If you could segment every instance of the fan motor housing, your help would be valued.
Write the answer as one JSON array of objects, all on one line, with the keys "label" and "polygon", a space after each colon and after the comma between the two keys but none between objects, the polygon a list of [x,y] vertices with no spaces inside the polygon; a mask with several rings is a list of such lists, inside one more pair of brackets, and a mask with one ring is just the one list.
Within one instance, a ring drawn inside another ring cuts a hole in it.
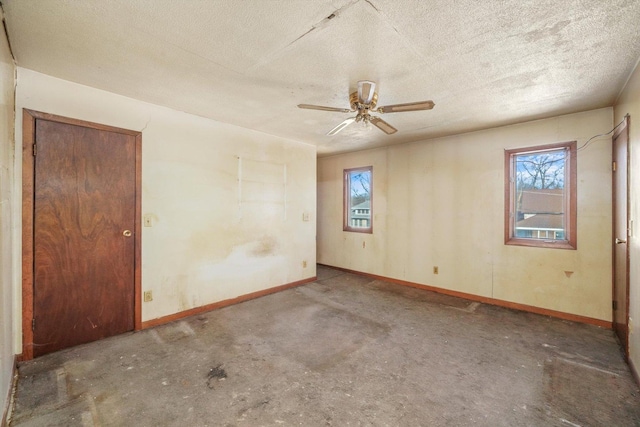
[{"label": "fan motor housing", "polygon": [[[352,110],[358,110],[359,97],[357,91],[356,91],[350,94],[350,103]],[[369,109],[374,109],[377,103],[378,96],[378,92],[375,92],[372,99],[371,103],[366,107]]]}]

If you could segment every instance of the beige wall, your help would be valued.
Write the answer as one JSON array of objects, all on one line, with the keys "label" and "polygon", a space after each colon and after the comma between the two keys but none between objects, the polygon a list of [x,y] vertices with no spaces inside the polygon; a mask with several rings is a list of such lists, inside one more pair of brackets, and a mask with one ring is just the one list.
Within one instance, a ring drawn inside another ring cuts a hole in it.
[{"label": "beige wall", "polygon": [[[249,293],[315,276],[316,149],[312,146],[221,123],[54,78],[18,67],[17,107],[31,109],[123,128],[142,131],[142,213],[151,217],[153,226],[142,228],[142,289],[153,292],[153,301],[142,304],[143,321],[152,319]],[[17,140],[21,141],[21,114],[16,118]],[[310,221],[303,221],[304,212],[309,213]],[[302,260],[308,261],[307,268],[302,267]],[[16,159],[16,167],[20,166],[21,159]]]},{"label": "beige wall", "polygon": [[[7,403],[6,399],[9,393],[13,368],[14,352],[14,307],[13,268],[16,253],[12,248],[12,231],[13,226],[12,211],[13,171],[14,145],[13,140],[14,118],[15,67],[4,31],[0,31],[0,197],[0,363],[0,417]],[[4,17],[0,8],[0,23]]]},{"label": "beige wall", "polygon": [[[412,282],[609,321],[611,317],[611,138],[600,138],[578,153],[578,251],[505,246],[503,232],[504,180],[504,149],[576,140],[579,146],[592,136],[612,129],[612,108],[598,110],[427,141],[322,158],[318,161],[318,263],[326,264]],[[374,183],[373,197],[374,231],[371,235],[342,231],[342,169],[373,165]],[[433,275],[433,266],[439,266],[439,275]],[[569,277],[564,271],[574,272]]]},{"label": "beige wall", "polygon": [[636,369],[640,369],[640,333],[637,329],[636,323],[640,322],[640,242],[638,230],[640,223],[640,112],[640,67],[635,70],[614,107],[615,117],[615,123],[620,122],[626,114],[630,115],[629,139],[630,159],[630,208],[631,234],[627,245],[630,256],[630,309],[629,318],[630,338],[629,343],[630,359]]}]

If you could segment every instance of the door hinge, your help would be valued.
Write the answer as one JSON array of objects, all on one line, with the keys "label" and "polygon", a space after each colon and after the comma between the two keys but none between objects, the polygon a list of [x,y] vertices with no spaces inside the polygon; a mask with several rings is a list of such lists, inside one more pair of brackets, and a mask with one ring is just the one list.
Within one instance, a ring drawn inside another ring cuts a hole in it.
[{"label": "door hinge", "polygon": [[36,145],[34,142],[33,149],[33,156],[36,156],[37,150]]},{"label": "door hinge", "polygon": [[613,300],[615,301],[612,301],[612,306],[613,310],[617,310],[617,301]]},{"label": "door hinge", "polygon": [[614,161],[612,163],[612,171],[615,172],[616,172],[617,168],[617,163],[618,162]]},{"label": "door hinge", "polygon": [[32,331],[35,331],[35,325],[36,321],[35,316],[32,320]]}]

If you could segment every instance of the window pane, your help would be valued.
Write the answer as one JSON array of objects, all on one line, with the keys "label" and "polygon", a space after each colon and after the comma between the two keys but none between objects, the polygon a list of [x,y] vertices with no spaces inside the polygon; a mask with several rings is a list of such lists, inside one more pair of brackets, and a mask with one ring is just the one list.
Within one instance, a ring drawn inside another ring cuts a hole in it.
[{"label": "window pane", "polygon": [[360,228],[367,229],[371,228],[371,183],[372,173],[370,169],[364,169],[362,170],[353,170],[348,172],[348,177],[347,181],[349,186],[348,191],[348,228]]},{"label": "window pane", "polygon": [[552,240],[565,240],[566,221],[565,208],[565,176],[567,153],[565,149],[519,154],[514,155],[515,185],[515,197],[514,204],[515,218],[514,237],[521,238]]}]

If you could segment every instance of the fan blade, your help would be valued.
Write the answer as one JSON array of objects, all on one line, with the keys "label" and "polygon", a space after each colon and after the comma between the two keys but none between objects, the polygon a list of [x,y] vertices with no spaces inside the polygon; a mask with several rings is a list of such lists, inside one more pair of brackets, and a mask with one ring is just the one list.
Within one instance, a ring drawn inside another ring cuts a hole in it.
[{"label": "fan blade", "polygon": [[393,134],[397,132],[397,129],[378,117],[371,117],[369,121],[374,125],[380,129],[387,134]]},{"label": "fan blade", "polygon": [[326,134],[328,136],[332,136],[338,133],[355,121],[356,121],[356,117],[352,117],[345,120]]},{"label": "fan blade", "polygon": [[298,108],[305,109],[309,109],[326,111],[339,112],[352,112],[352,110],[343,108],[339,108],[323,106],[314,105],[306,104],[300,104],[299,103]]},{"label": "fan blade", "polygon": [[430,99],[429,101],[416,102],[410,103],[398,104],[380,107],[376,111],[381,113],[385,113],[402,112],[409,111],[428,110],[432,109],[435,105]]},{"label": "fan blade", "polygon": [[375,92],[376,87],[376,83],[371,81],[358,81],[358,95],[360,104],[368,105],[372,102]]}]

